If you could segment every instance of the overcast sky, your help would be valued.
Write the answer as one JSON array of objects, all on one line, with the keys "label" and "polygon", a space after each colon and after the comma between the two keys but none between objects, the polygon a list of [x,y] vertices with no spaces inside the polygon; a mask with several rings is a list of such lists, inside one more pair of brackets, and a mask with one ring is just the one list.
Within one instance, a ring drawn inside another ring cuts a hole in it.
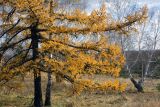
[{"label": "overcast sky", "polygon": [[[160,0],[134,0],[132,1],[137,1],[137,4],[142,5],[142,6],[146,4],[149,8],[159,7],[160,9]],[[99,1],[102,1],[100,0],[88,0],[89,6],[87,10],[91,11],[92,10],[98,8],[100,6]]]},{"label": "overcast sky", "polygon": [[160,0],[139,0],[137,1],[138,3],[144,5],[142,4],[147,4],[149,8],[160,6]]}]

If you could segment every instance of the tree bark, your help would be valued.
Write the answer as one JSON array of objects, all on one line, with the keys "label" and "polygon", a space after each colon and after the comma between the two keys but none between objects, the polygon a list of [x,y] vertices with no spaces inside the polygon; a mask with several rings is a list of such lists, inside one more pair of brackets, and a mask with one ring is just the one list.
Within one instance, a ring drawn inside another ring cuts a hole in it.
[{"label": "tree bark", "polygon": [[145,92],[143,90],[143,86],[142,85],[143,81],[142,80],[138,82],[134,79],[128,66],[127,64],[127,68],[129,75],[130,79],[134,86],[137,90],[139,92]]},{"label": "tree bark", "polygon": [[[37,107],[42,107],[43,103],[42,97],[41,82],[41,72],[34,69],[34,106]],[[35,23],[31,28],[31,39],[32,39],[31,43],[32,47],[32,51],[33,61],[37,61],[36,60],[38,57],[38,41],[39,37],[37,33],[37,23]]]},{"label": "tree bark", "polygon": [[42,107],[43,103],[42,98],[41,83],[41,76],[40,71],[36,72],[38,71],[35,71],[34,76],[34,106],[37,107]]},{"label": "tree bark", "polygon": [[141,81],[137,82],[134,78],[130,78],[131,81],[134,85],[138,92],[144,92],[143,89],[143,87]]},{"label": "tree bark", "polygon": [[49,72],[48,75],[48,81],[46,91],[45,102],[45,106],[51,106],[51,87],[52,83],[51,72]]}]

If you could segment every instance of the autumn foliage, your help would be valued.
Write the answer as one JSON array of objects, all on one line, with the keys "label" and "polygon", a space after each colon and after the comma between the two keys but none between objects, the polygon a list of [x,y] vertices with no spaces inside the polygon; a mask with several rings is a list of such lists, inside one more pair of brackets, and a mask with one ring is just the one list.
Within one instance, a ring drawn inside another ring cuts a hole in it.
[{"label": "autumn foliage", "polygon": [[[88,79],[88,80],[81,79],[82,74],[92,75],[95,74],[107,74],[117,78],[125,62],[124,57],[121,52],[121,48],[116,44],[110,44],[107,42],[108,40],[105,32],[114,31],[120,33],[126,34],[131,31],[133,27],[132,25],[136,23],[142,23],[146,19],[147,15],[147,10],[145,7],[138,11],[134,14],[125,18],[123,21],[114,21],[110,15],[106,13],[106,8],[104,4],[99,10],[95,10],[90,14],[89,14],[78,9],[70,12],[67,12],[63,10],[57,10],[55,2],[44,3],[44,0],[5,0],[0,4],[4,8],[0,17],[2,22],[0,26],[1,28],[0,33],[1,31],[0,39],[3,39],[0,47],[1,59],[0,83],[4,84],[10,80],[18,76],[24,75],[28,72],[33,72],[36,78],[39,77],[41,72],[46,72],[50,71],[54,74],[59,75],[63,78],[72,83],[75,89],[75,93],[79,93],[85,89],[90,91],[99,90],[103,91],[110,90],[125,91],[126,83],[120,83],[117,79],[114,81],[108,81],[101,83],[97,83],[92,80]],[[8,7],[9,11],[4,9]],[[84,39],[80,41],[80,38],[84,38]],[[8,55],[7,54],[8,52],[12,52]]]}]

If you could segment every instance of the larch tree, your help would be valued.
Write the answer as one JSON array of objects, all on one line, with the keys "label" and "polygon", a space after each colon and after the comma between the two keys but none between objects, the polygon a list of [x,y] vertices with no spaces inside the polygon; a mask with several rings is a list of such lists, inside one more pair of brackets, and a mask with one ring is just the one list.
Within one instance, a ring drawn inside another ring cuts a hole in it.
[{"label": "larch tree", "polygon": [[[41,107],[43,104],[42,98],[41,81],[41,72],[45,72],[48,73],[48,71],[60,76],[73,84],[74,89],[74,93],[78,94],[84,90],[88,90],[92,91],[99,90],[103,91],[107,90],[111,90],[124,91],[127,84],[120,83],[117,79],[114,81],[107,81],[103,83],[96,83],[92,80],[88,79],[82,79],[80,74],[109,74],[115,77],[118,77],[125,60],[120,50],[121,50],[119,46],[115,44],[111,45],[107,44],[107,39],[104,34],[104,32],[113,31],[126,34],[128,33],[135,23],[142,23],[146,19],[147,15],[147,10],[145,7],[138,11],[132,15],[128,16],[127,15],[123,21],[113,21],[111,15],[106,13],[106,9],[104,4],[99,10],[95,10],[90,14],[88,14],[77,9],[77,10],[70,12],[66,12],[59,10],[57,11],[55,8],[54,1],[47,4],[44,1],[46,0],[4,0],[0,3],[3,8],[1,15],[0,31],[1,33],[0,38],[2,42],[0,46],[1,61],[0,82],[4,86],[8,81],[28,72],[33,72],[34,76],[34,107]],[[79,42],[76,38],[80,37],[85,38],[89,38],[89,39]],[[21,47],[18,52],[19,53],[15,52],[20,45]],[[6,36],[7,40],[3,41]],[[92,39],[90,38],[95,38],[97,39]],[[11,53],[8,55],[6,54]]]}]

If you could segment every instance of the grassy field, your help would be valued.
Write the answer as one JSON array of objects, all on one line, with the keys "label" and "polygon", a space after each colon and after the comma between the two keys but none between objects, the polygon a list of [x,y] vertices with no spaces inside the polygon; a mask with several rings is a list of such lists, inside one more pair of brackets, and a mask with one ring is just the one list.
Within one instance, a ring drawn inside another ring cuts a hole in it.
[{"label": "grassy field", "polygon": [[[121,81],[125,81],[129,84],[125,93],[115,93],[111,92],[103,93],[94,93],[84,92],[80,95],[72,95],[71,86],[68,82],[64,82],[60,84],[53,83],[52,92],[52,107],[160,107],[160,93],[157,87],[159,83],[160,85],[160,80],[156,79],[146,79],[144,93],[137,93],[136,91],[130,82],[129,79],[126,79],[120,78]],[[9,89],[6,87],[1,88],[0,93],[0,107],[30,107],[33,103],[33,84],[31,80],[25,79],[24,81],[25,85],[21,88],[17,89],[11,88],[13,89]],[[107,79],[107,77],[105,76],[97,76],[95,77],[91,77],[99,81],[103,81]],[[43,91],[43,95],[44,97],[45,91],[46,77],[45,79],[44,77],[42,83]]]}]

